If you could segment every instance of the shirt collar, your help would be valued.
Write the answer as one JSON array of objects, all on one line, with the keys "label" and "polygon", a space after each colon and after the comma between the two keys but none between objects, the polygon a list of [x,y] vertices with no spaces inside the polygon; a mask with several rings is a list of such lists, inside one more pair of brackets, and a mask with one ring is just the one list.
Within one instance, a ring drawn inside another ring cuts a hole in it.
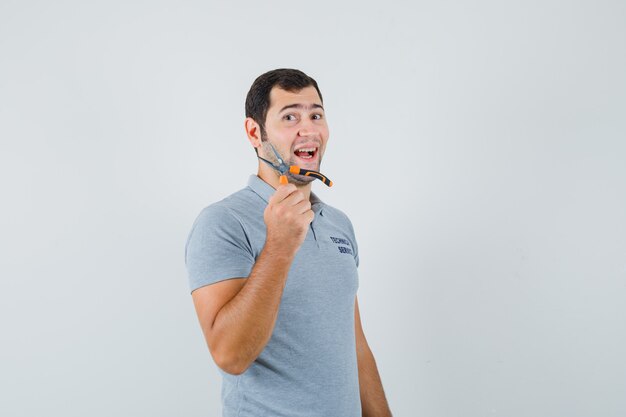
[{"label": "shirt collar", "polygon": [[[258,195],[267,203],[275,191],[275,189],[259,177],[256,175],[250,175],[248,182],[248,187]],[[312,210],[316,213],[323,215],[323,209],[325,204],[323,202],[318,196],[311,192],[310,195],[310,199]]]}]

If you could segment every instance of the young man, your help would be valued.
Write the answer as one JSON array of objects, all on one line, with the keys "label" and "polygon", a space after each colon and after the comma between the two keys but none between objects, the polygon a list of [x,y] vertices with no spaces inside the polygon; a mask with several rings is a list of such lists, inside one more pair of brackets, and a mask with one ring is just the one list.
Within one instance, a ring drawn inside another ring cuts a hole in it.
[{"label": "young man", "polygon": [[278,164],[280,158],[287,164],[318,172],[329,136],[321,94],[315,80],[298,70],[279,69],[265,73],[255,80],[247,96],[245,128],[248,139],[259,157],[258,174],[251,176],[247,187],[204,209],[196,219],[186,245],[186,262],[194,304],[209,350],[223,377],[222,398],[224,416],[252,417],[259,416],[380,417],[391,416],[374,359],[362,330],[356,295],[358,287],[358,250],[351,223],[344,213],[324,203],[311,192],[312,177],[287,174],[288,184],[269,163]]}]

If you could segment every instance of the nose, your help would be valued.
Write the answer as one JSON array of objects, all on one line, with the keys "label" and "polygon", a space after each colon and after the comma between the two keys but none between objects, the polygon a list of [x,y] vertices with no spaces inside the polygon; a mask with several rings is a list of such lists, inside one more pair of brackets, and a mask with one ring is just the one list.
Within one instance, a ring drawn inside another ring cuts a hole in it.
[{"label": "nose", "polygon": [[299,132],[298,131],[299,136],[306,136],[317,135],[317,130],[313,122],[310,118],[305,118],[301,121],[300,125]]}]

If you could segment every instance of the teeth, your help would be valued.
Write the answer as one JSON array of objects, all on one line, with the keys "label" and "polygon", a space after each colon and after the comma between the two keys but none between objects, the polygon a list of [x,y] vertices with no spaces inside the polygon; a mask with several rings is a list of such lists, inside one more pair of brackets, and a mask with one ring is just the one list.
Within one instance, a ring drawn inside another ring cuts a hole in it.
[{"label": "teeth", "polygon": [[297,151],[308,152],[312,152],[316,150],[318,148],[303,148],[299,149],[296,149],[296,153]]}]

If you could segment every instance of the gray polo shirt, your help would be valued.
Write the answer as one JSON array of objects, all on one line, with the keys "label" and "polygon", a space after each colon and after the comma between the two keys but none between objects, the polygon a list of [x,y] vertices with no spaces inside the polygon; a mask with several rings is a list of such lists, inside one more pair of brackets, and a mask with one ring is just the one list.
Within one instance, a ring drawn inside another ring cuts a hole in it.
[{"label": "gray polo shirt", "polygon": [[[223,377],[222,392],[223,417],[361,417],[361,410],[355,340],[354,303],[358,287],[358,251],[353,229],[348,217],[341,211],[325,204],[311,192],[311,202],[315,217],[289,271],[273,333],[266,347],[246,371],[240,375],[231,375],[218,368]],[[187,241],[185,255],[191,291],[226,279],[248,277],[264,245],[266,234],[263,213],[275,189],[255,175],[251,175],[247,187],[203,209],[194,223]]]}]

